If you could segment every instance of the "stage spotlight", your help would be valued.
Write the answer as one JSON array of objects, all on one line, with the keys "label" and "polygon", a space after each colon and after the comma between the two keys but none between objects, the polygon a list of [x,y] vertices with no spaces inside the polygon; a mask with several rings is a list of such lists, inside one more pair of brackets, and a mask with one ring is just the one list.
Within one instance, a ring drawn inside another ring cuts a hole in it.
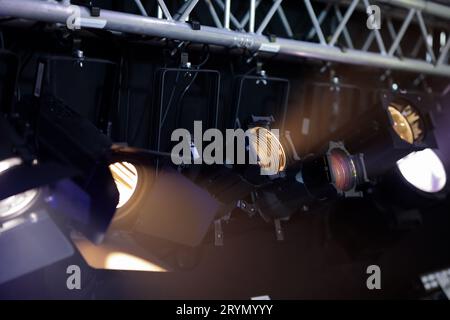
[{"label": "stage spotlight", "polygon": [[5,262],[0,269],[0,283],[12,280],[23,275],[34,271],[71,256],[74,251],[71,244],[57,225],[66,216],[84,216],[88,211],[90,200],[87,194],[69,179],[75,176],[76,170],[53,161],[41,162],[36,159],[30,147],[8,119],[0,116],[0,172],[0,260]]},{"label": "stage spotlight", "polygon": [[[127,148],[117,148],[113,147],[112,162],[109,166],[111,173],[119,193],[119,200],[111,227],[116,228],[130,228],[136,221],[137,217],[141,211],[142,200],[147,196],[151,189],[156,173],[154,163],[150,160],[154,158],[145,159],[148,155],[136,156],[140,153],[138,149]],[[123,151],[126,149],[128,152]],[[128,150],[134,150],[131,152]]]},{"label": "stage spotlight", "polygon": [[362,193],[359,189],[362,185],[368,181],[362,155],[352,155],[347,151],[342,143],[334,142],[330,142],[327,151],[319,155],[310,155],[301,160],[299,164],[301,169],[292,176],[289,172],[286,178],[278,180],[271,185],[260,188],[256,191],[256,203],[263,216],[274,218],[287,218],[304,207],[309,207],[318,201],[330,200],[339,197],[361,197]]},{"label": "stage spotlight", "polygon": [[407,142],[411,144],[421,142],[424,136],[425,126],[418,110],[405,100],[403,103],[397,102],[392,102],[388,107],[388,111],[390,116],[392,120],[392,125],[394,130],[400,138]]},{"label": "stage spotlight", "polygon": [[25,211],[35,202],[37,198],[39,193],[39,189],[32,189],[16,195],[11,196],[8,198],[0,200],[0,222],[8,220],[13,218],[21,214]]},{"label": "stage spotlight", "polygon": [[424,149],[424,150],[411,153],[397,162],[397,166],[401,174],[406,181],[414,187],[426,193],[436,193],[443,190],[447,183],[447,175],[443,163],[435,152],[431,149]]},{"label": "stage spotlight", "polygon": [[448,196],[450,192],[445,168],[441,160],[438,155],[433,149],[428,148],[423,150],[413,152],[399,160],[390,170],[378,179],[377,184],[372,196],[377,203],[384,208],[385,212],[389,212],[391,216],[397,219],[410,216],[417,217],[416,220],[421,219],[420,210],[425,209],[438,203],[445,200]]},{"label": "stage spotlight", "polygon": [[411,127],[409,123],[406,118],[402,115],[400,111],[389,105],[388,110],[393,121],[393,127],[396,133],[404,140],[409,143],[414,143],[414,135]]},{"label": "stage spotlight", "polygon": [[[120,201],[111,225],[112,230],[132,230],[136,232],[189,246],[197,246],[205,236],[219,208],[219,203],[209,194],[176,170],[167,165],[163,165],[165,156],[170,160],[170,154],[114,145],[112,150],[110,170],[120,193]],[[156,160],[161,164],[160,169],[156,169]]]},{"label": "stage spotlight", "polygon": [[[5,262],[0,269],[0,284],[41,268],[73,255],[73,248],[50,217],[49,203],[51,199],[59,198],[58,191],[47,186],[53,184],[64,178],[67,171],[56,165],[43,165],[35,162],[27,163],[22,159],[28,159],[30,154],[21,138],[6,119],[0,116],[0,160],[0,201],[0,261]],[[58,205],[56,209],[62,209]]]},{"label": "stage spotlight", "polygon": [[356,189],[367,181],[367,174],[365,168],[364,160],[362,154],[352,155],[348,152],[342,143],[330,142],[328,149],[323,155],[306,157],[302,162],[302,169],[296,176],[296,180],[304,185],[308,192],[316,198],[320,200],[329,198],[336,194],[342,196],[347,197],[362,196],[362,192]]},{"label": "stage spotlight", "polygon": [[[0,222],[8,220],[24,212],[36,199],[40,189],[31,189],[18,194],[12,195],[7,198],[0,200]],[[18,157],[13,157],[0,161],[0,175],[13,167],[21,165],[23,161]]]},{"label": "stage spotlight", "polygon": [[[297,162],[301,159],[298,156],[288,132],[284,132],[284,134],[279,133],[279,130],[273,130],[271,126],[275,120],[272,116],[267,117],[259,116],[252,116],[245,133],[246,138],[245,143],[247,162],[243,164],[234,165],[233,167],[246,183],[256,186],[260,186],[271,182],[276,179],[285,177],[289,168],[294,167]],[[235,158],[234,163],[237,163]]]},{"label": "stage spotlight", "polygon": [[[37,128],[30,126],[35,132],[36,137],[35,141],[39,146],[39,160],[45,163],[51,161],[59,163],[74,172],[71,176],[75,184],[89,196],[89,200],[86,201],[84,209],[79,212],[69,216],[75,229],[83,233],[91,240],[96,243],[100,243],[114,215],[119,201],[119,195],[109,167],[112,143],[108,137],[100,132],[92,123],[77,113],[58,98],[50,95],[44,95],[39,98],[33,97],[24,97],[16,108],[21,118],[32,124],[38,124]],[[127,177],[122,173],[121,178]]]},{"label": "stage spotlight", "polygon": [[274,133],[263,127],[253,127],[248,130],[249,147],[252,153],[256,155],[258,164],[262,171],[262,173],[267,173],[270,175],[278,174],[285,169],[287,160],[284,148],[279,139]]},{"label": "stage spotlight", "polygon": [[397,161],[412,152],[430,148],[436,148],[436,144],[431,117],[427,111],[434,102],[426,96],[407,94],[391,94],[384,93],[380,96],[379,103],[352,121],[357,125],[346,126],[338,130],[335,135],[338,139],[343,140],[349,151],[353,153],[364,153],[368,177],[373,180],[387,172],[395,165]]}]

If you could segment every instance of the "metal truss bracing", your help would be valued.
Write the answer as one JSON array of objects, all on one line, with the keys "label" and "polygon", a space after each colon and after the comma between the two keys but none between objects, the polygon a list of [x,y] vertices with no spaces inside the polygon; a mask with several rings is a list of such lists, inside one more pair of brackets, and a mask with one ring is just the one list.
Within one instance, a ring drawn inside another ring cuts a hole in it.
[{"label": "metal truss bracing", "polygon": [[[438,1],[414,0],[302,0],[295,1],[269,0],[182,0],[173,8],[174,1],[155,0],[134,0],[134,13],[102,9],[98,17],[92,17],[89,8],[70,5],[70,1],[20,0],[0,0],[0,16],[35,20],[59,24],[64,28],[75,13],[79,14],[80,27],[101,28],[116,32],[139,34],[232,48],[242,48],[254,53],[261,52],[277,55],[316,59],[324,61],[376,67],[388,70],[400,70],[424,74],[450,77],[449,53],[450,47],[450,7]],[[192,20],[199,21],[201,28],[193,28]]]}]

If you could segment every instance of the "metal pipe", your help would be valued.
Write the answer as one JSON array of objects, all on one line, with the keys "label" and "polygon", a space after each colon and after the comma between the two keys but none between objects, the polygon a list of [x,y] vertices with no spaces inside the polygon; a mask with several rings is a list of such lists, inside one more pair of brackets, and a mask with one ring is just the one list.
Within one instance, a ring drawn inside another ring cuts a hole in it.
[{"label": "metal pipe", "polygon": [[334,45],[338,39],[341,33],[345,27],[355,8],[359,1],[360,0],[353,0],[351,4],[348,8],[343,18],[329,43],[329,45]]},{"label": "metal pipe", "polygon": [[304,0],[304,2],[308,12],[313,24],[314,28],[315,29],[318,36],[319,40],[321,44],[326,44],[326,42],[324,36],[320,27],[320,25],[319,21],[318,21],[313,8],[311,4],[310,0]]},{"label": "metal pipe", "polygon": [[[352,40],[350,35],[346,26],[344,26],[343,31],[342,31],[346,42],[348,47],[352,49],[354,48]],[[338,6],[336,4],[334,7],[336,16],[338,20],[339,24],[340,23],[343,21],[343,17]]]},{"label": "metal pipe", "polygon": [[[250,9],[244,16],[241,21],[240,23],[241,27],[243,30],[249,21],[250,17]],[[257,0],[255,6],[255,16],[256,14],[256,10],[260,4],[262,0]]]},{"label": "metal pipe", "polygon": [[222,28],[222,24],[212,3],[211,0],[205,0],[206,3],[210,12],[210,14],[217,28]]},{"label": "metal pipe", "polygon": [[436,64],[438,68],[444,66],[444,60],[445,62],[447,58],[448,60],[449,49],[450,51],[450,39],[448,39],[446,45],[443,47],[439,57]]},{"label": "metal pipe", "polygon": [[249,32],[252,33],[255,31],[255,25],[256,7],[256,0],[250,0],[250,9],[249,14],[250,12],[249,19]]},{"label": "metal pipe", "polygon": [[[389,33],[392,41],[394,41],[396,37],[396,31],[394,27],[391,19],[389,18],[387,18],[387,21],[386,21]],[[402,56],[403,56],[402,49],[401,50],[401,45],[399,44],[396,50],[399,55]]]},{"label": "metal pipe", "polygon": [[371,32],[366,39],[366,40],[363,45],[361,49],[363,51],[368,51],[375,37],[375,33],[373,32]]},{"label": "metal pipe", "polygon": [[[193,30],[187,23],[170,20],[161,20],[156,18],[111,11],[107,10],[101,10],[99,18],[106,20],[105,28],[111,31],[163,37],[198,43],[203,43],[231,48],[246,48],[250,50],[265,52],[278,52],[280,56],[286,55],[301,58],[309,58],[349,64],[375,67],[450,77],[450,66],[444,64],[445,55],[440,57],[436,66],[421,60],[411,59],[399,59],[395,57],[385,56],[375,53],[349,49],[344,52],[338,48],[319,44],[288,39],[278,38],[276,43],[272,43],[265,36],[245,33],[205,26],[202,26],[201,30]],[[73,13],[71,8],[63,5],[41,1],[25,0],[0,0],[0,11],[2,15],[26,19],[65,24],[68,19]],[[81,17],[92,18],[88,9],[80,6]],[[442,53],[448,54],[449,41]]]},{"label": "metal pipe", "polygon": [[425,13],[447,19],[449,19],[450,15],[450,7],[445,5],[426,0],[378,0],[379,2],[384,3],[390,4],[396,6],[406,8],[419,10]]},{"label": "metal pipe", "polygon": [[[319,26],[320,26],[328,13],[331,7],[331,4],[329,3],[327,3],[326,8],[322,10],[320,14],[319,15],[318,20]],[[316,30],[313,25],[308,34],[307,39],[309,39],[313,38],[316,32]]]},{"label": "metal pipe", "polygon": [[172,17],[164,1],[165,0],[158,0],[158,4],[161,9],[168,20],[172,20]]},{"label": "metal pipe", "polygon": [[148,16],[148,15],[145,9],[140,0],[134,0],[134,1],[142,15],[147,16]]},{"label": "metal pipe", "polygon": [[174,17],[174,19],[181,21],[185,21],[187,20],[189,15],[195,7],[197,4],[199,0],[189,0],[191,1],[186,1],[183,5],[179,10],[178,12]]},{"label": "metal pipe", "polygon": [[[289,23],[282,7],[280,5],[277,10],[279,17],[287,34],[289,38],[291,38],[293,37],[293,33]],[[276,0],[272,0],[274,1]]]},{"label": "metal pipe", "polygon": [[231,0],[225,0],[224,17],[224,28],[229,29],[230,27],[230,22],[231,4]]},{"label": "metal pipe", "polygon": [[[243,29],[243,27],[240,23],[234,16],[230,10],[229,14],[231,23],[239,30]],[[216,4],[225,12],[225,5],[223,1],[221,0],[215,0]]]},{"label": "metal pipe", "polygon": [[436,58],[432,48],[428,42],[428,35],[429,35],[421,12],[417,10],[416,14],[419,24],[422,34],[425,40],[425,44],[427,51],[431,58],[434,63],[436,60]]},{"label": "metal pipe", "polygon": [[256,33],[258,34],[262,34],[262,33],[265,29],[269,23],[275,13],[283,0],[277,0],[276,3],[275,1],[267,14],[261,23]]},{"label": "metal pipe", "polygon": [[[377,41],[378,46],[382,55],[385,55],[386,53],[386,49],[380,33],[378,29],[374,28],[376,29],[372,30],[374,32],[376,41]],[[365,4],[366,8],[370,6],[369,1],[367,0],[363,0],[364,4]]]},{"label": "metal pipe", "polygon": [[397,36],[391,46],[388,52],[388,55],[392,56],[400,43],[412,19],[415,14],[416,10],[414,9],[410,9],[410,10],[399,31]]}]

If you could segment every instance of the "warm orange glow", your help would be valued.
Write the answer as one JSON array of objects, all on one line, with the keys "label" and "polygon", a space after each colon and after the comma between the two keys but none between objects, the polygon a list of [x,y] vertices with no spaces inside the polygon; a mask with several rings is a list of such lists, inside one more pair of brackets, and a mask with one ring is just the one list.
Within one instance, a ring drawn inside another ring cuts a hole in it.
[{"label": "warm orange glow", "polygon": [[405,141],[411,144],[414,143],[414,136],[412,128],[406,117],[398,110],[395,108],[389,105],[388,110],[389,112],[393,121],[393,128],[399,137]]},{"label": "warm orange glow", "polygon": [[271,174],[275,174],[280,172],[284,170],[286,166],[286,157],[284,149],[281,143],[275,134],[265,128],[261,127],[255,127],[249,129],[249,144],[252,149],[258,157],[258,163],[261,168],[265,171]]},{"label": "warm orange glow", "polygon": [[105,260],[105,269],[114,270],[128,270],[137,271],[160,272],[167,272],[167,270],[155,264],[135,256],[126,253],[120,252],[113,252],[108,254]]},{"label": "warm orange glow", "polygon": [[97,246],[78,233],[72,232],[71,237],[73,242],[81,254],[88,265],[96,269],[118,270],[135,271],[160,272],[166,272],[170,271],[162,266],[163,263],[156,257],[146,250],[138,245],[128,234],[112,231],[108,231],[102,243]]}]

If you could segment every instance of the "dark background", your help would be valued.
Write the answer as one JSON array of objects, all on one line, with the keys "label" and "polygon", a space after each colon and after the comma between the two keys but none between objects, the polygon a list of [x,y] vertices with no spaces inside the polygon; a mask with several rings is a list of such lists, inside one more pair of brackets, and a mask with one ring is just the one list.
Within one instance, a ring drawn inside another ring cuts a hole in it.
[{"label": "dark background", "polygon": [[[421,274],[448,267],[450,263],[450,229],[449,199],[422,209],[423,222],[413,229],[401,230],[389,227],[390,219],[377,211],[368,199],[349,203],[330,204],[314,211],[295,216],[287,223],[283,223],[286,241],[276,242],[273,226],[258,219],[238,216],[225,226],[225,247],[214,247],[210,234],[203,245],[196,250],[196,266],[191,269],[168,273],[155,273],[96,271],[89,268],[78,255],[47,268],[0,286],[0,298],[30,298],[171,299],[242,299],[268,294],[275,299],[286,299],[419,298],[424,296],[418,280]],[[37,24],[27,29],[4,29],[4,47],[19,54],[21,65],[17,98],[32,92],[37,61],[41,58],[49,59],[45,89],[55,94],[110,135],[116,141],[143,148],[152,148],[158,91],[157,69],[179,66],[179,56],[170,57],[167,52],[170,44],[158,42],[157,46],[148,45],[155,39],[114,37],[109,34],[83,33],[76,36],[82,39],[81,48],[88,59],[80,69],[76,59],[72,59],[73,41],[58,32],[41,32],[44,26]],[[336,129],[345,125],[352,126],[357,115],[372,107],[378,90],[391,88],[389,81],[380,81],[381,70],[336,65],[331,68],[340,79],[341,88],[338,95],[331,88],[331,69],[321,73],[322,63],[279,61],[268,57],[263,66],[269,76],[290,80],[286,128],[290,130],[297,150],[302,155],[320,150],[320,142],[330,138]],[[203,68],[220,71],[221,80],[219,126],[227,127],[233,117],[235,81],[236,76],[251,72],[252,65],[247,65],[244,58],[222,51],[212,51]],[[450,95],[440,96],[448,84],[448,79],[430,78],[427,85],[434,89],[429,93],[439,98],[437,103],[428,107],[434,116],[440,151],[449,171],[450,165],[449,137]],[[82,267],[82,291],[66,290],[66,267],[76,263]],[[369,291],[366,287],[366,268],[373,264],[380,265],[382,274],[382,290]],[[426,92],[425,85],[413,86],[414,74],[393,73],[392,77],[401,88],[413,91]],[[193,65],[201,63],[204,57],[200,48],[187,47]],[[300,130],[306,117],[310,122],[310,130],[306,135]],[[111,76],[121,81],[110,84]]]}]

